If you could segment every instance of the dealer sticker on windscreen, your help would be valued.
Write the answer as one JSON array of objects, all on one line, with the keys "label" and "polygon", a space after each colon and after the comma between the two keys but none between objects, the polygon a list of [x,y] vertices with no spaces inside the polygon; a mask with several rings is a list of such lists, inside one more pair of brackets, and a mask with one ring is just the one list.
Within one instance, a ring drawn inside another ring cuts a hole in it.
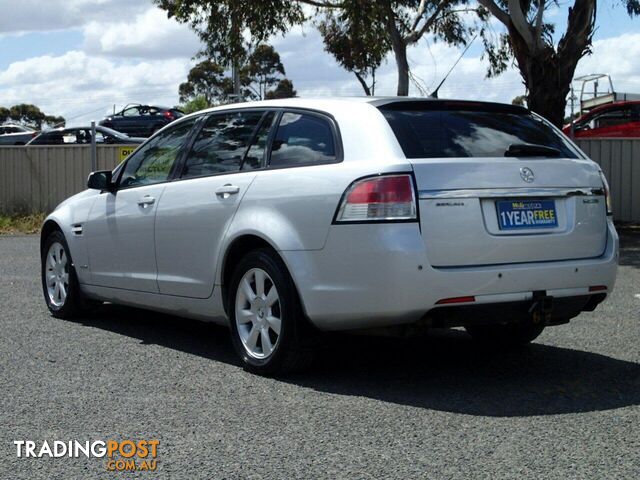
[{"label": "dealer sticker on windscreen", "polygon": [[552,228],[558,226],[555,204],[554,200],[510,200],[506,201],[496,201],[499,223],[500,230],[511,230],[541,228]]}]

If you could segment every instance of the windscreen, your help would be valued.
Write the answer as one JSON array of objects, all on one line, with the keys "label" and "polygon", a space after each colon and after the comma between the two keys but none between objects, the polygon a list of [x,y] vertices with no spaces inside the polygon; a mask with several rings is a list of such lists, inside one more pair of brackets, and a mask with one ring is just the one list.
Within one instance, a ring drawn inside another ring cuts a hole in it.
[{"label": "windscreen", "polygon": [[456,103],[435,102],[400,102],[379,107],[396,136],[407,158],[478,157],[503,157],[511,145],[532,144],[555,148],[560,152],[560,156],[567,158],[578,158],[578,153],[564,137],[562,133],[555,130],[545,121],[522,108],[489,104],[456,102]]}]

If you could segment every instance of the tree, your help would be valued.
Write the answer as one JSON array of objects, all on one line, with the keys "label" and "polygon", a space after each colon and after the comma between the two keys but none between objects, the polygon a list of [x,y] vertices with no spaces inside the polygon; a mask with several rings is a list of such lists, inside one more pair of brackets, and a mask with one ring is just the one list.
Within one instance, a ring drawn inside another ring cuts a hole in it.
[{"label": "tree", "polygon": [[379,0],[375,2],[364,2],[356,0],[342,0],[318,2],[299,0],[303,3],[310,3],[333,12],[340,12],[343,19],[359,22],[360,31],[375,36],[384,32],[383,37],[394,54],[398,76],[397,95],[406,96],[409,92],[410,69],[407,53],[409,47],[416,44],[428,34],[432,35],[435,40],[441,40],[454,45],[466,44],[466,38],[469,32],[460,14],[464,12],[477,10],[466,0]]},{"label": "tree", "polygon": [[289,98],[296,97],[297,93],[293,86],[293,84],[290,80],[285,78],[279,81],[275,89],[266,92],[265,99],[274,99]]},{"label": "tree", "polygon": [[[285,70],[278,53],[270,45],[260,44],[250,54],[245,56],[246,64],[238,67],[238,78],[240,85],[240,97],[244,99],[259,100],[264,99],[270,91],[269,87],[276,85],[278,98],[295,95],[292,83],[287,79],[288,84],[279,85],[287,78],[284,78]],[[233,80],[223,66],[211,60],[204,60],[193,67],[189,72],[187,81],[179,85],[179,94],[180,102],[185,103],[185,108],[196,108],[200,109],[218,104],[230,103],[234,98],[234,87]],[[196,102],[191,106],[187,107],[190,102]]]},{"label": "tree", "polygon": [[[343,68],[355,75],[367,96],[375,94],[375,72],[391,49],[389,37],[383,23],[370,14],[369,0],[349,0],[354,5],[348,10],[337,11],[329,10],[322,21],[318,24],[318,28],[323,38],[325,50],[332,55]],[[366,80],[371,77],[371,84]]]},{"label": "tree", "polygon": [[[488,75],[493,76],[500,74],[509,66],[511,59],[515,60],[527,91],[527,103],[530,109],[545,117],[557,126],[562,126],[567,97],[576,67],[580,59],[591,52],[592,39],[596,23],[596,0],[574,0],[573,6],[568,9],[567,29],[556,43],[554,37],[555,25],[545,22],[545,12],[553,5],[558,5],[558,1],[548,0],[478,0],[478,2],[506,28],[506,33],[499,35],[497,39],[488,34],[487,28],[482,30],[486,53],[490,64]],[[640,15],[640,0],[620,0],[630,15]]]},{"label": "tree", "polygon": [[[258,99],[264,99],[268,88],[276,84],[285,74],[285,70],[279,55],[272,46],[265,44],[261,44],[256,47],[248,58],[247,64],[242,70],[241,77],[241,81],[244,74],[249,87],[252,88]],[[251,87],[253,83],[257,84],[257,90]]]},{"label": "tree", "polygon": [[195,98],[200,97],[204,98],[207,104],[213,105],[215,101],[227,93],[228,84],[225,84],[225,71],[222,66],[210,60],[204,60],[196,65],[190,70],[186,82],[179,85],[179,96],[180,102],[186,102]]},{"label": "tree", "polygon": [[37,129],[41,129],[45,125],[53,127],[61,126],[65,126],[65,120],[62,116],[47,115],[36,106],[31,104],[19,104],[8,108],[0,107],[0,123],[12,121],[18,123]]},{"label": "tree", "polygon": [[272,35],[278,33],[286,33],[291,25],[302,23],[306,19],[298,2],[287,0],[254,1],[246,0],[153,0],[156,4],[179,22],[188,24],[197,33],[204,45],[202,53],[206,58],[211,58],[224,67],[231,67],[235,73],[233,81],[234,91],[237,95],[241,91],[240,66],[247,50],[253,45],[257,45],[265,41]]},{"label": "tree", "polygon": [[[455,45],[464,44],[467,31],[460,13],[476,9],[468,6],[471,0],[380,0],[365,2],[354,0],[277,0],[261,1],[239,0],[154,0],[159,7],[167,11],[169,17],[174,17],[180,22],[187,23],[199,35],[205,46],[203,54],[225,66],[235,66],[237,72],[245,51],[251,47],[265,41],[273,34],[286,33],[291,25],[300,24],[307,20],[302,5],[315,6],[318,12],[334,12],[349,18],[366,18],[368,24],[367,28],[384,29],[395,56],[398,73],[397,95],[408,95],[410,69],[407,56],[408,47],[419,42],[427,33]],[[234,91],[240,91],[240,78],[237,74],[234,79]]]}]

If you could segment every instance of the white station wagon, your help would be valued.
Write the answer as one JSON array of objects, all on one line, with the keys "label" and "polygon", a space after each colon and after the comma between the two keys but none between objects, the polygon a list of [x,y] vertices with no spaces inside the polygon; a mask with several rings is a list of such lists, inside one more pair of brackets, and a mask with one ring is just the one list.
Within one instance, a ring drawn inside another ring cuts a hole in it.
[{"label": "white station wagon", "polygon": [[304,367],[310,362],[319,331],[374,329],[391,333],[423,327],[464,327],[478,341],[510,345],[529,343],[547,326],[565,323],[583,311],[592,311],[613,290],[617,267],[618,238],[611,219],[608,187],[601,170],[557,129],[523,107],[490,103],[408,98],[364,98],[356,99],[292,99],[230,105],[192,114],[169,125],[145,142],[116,170],[91,173],[86,190],[60,204],[44,223],[41,236],[42,284],[47,305],[55,317],[83,315],[96,302],[115,302],[230,325],[233,342],[247,370],[271,375]]}]

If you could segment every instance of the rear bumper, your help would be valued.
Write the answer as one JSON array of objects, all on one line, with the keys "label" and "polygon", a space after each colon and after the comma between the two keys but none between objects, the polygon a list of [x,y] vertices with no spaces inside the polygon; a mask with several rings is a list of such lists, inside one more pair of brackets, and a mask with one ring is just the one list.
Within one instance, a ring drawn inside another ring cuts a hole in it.
[{"label": "rear bumper", "polygon": [[418,224],[352,225],[332,225],[324,250],[315,251],[281,251],[297,286],[304,308],[311,321],[321,330],[340,330],[375,327],[416,322],[435,307],[439,300],[456,297],[475,296],[475,305],[529,301],[535,292],[543,292],[556,298],[590,295],[589,286],[605,286],[607,295],[613,289],[617,270],[618,250],[618,237],[612,222],[608,221],[606,250],[602,256],[590,259],[501,265],[465,268],[433,268],[428,264],[424,244]]}]

